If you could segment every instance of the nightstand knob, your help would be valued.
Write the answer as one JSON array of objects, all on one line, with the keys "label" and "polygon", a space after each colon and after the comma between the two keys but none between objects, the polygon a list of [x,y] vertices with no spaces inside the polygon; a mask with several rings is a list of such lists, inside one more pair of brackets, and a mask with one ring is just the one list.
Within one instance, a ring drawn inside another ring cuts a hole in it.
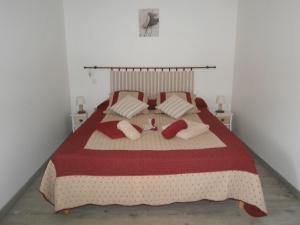
[{"label": "nightstand knob", "polygon": [[224,122],[226,120],[223,118],[221,118],[221,121]]},{"label": "nightstand knob", "polygon": [[83,122],[83,119],[80,119],[79,121],[80,123]]}]

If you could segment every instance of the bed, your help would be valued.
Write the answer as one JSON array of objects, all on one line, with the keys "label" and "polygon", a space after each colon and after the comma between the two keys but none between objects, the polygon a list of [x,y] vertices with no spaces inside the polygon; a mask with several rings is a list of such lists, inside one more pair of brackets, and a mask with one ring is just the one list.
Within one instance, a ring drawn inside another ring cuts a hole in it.
[{"label": "bed", "polygon": [[[140,141],[133,144],[126,139],[110,141],[95,130],[98,122],[120,119],[117,115],[106,114],[109,103],[108,99],[99,105],[96,110],[78,130],[69,136],[52,157],[48,164],[41,183],[40,192],[53,205],[56,212],[89,204],[100,205],[118,204],[127,206],[144,204],[151,205],[163,205],[178,202],[190,202],[202,200],[221,201],[228,199],[233,199],[243,203],[245,211],[252,216],[257,217],[265,216],[267,212],[260,181],[255,165],[255,161],[242,142],[219,121],[208,109],[204,100],[198,97],[194,100],[199,112],[192,115],[187,115],[188,119],[200,121],[210,126],[208,134],[187,143],[176,138],[170,141],[160,139],[160,128],[156,131],[145,131]],[[131,119],[135,124],[144,123],[145,119],[155,118],[159,127],[170,122],[166,115],[151,113],[142,114]],[[127,87],[120,87],[120,79],[112,78],[114,84],[118,80],[117,89],[130,89]],[[193,79],[183,85],[189,87]],[[133,90],[138,87],[129,87]]]}]

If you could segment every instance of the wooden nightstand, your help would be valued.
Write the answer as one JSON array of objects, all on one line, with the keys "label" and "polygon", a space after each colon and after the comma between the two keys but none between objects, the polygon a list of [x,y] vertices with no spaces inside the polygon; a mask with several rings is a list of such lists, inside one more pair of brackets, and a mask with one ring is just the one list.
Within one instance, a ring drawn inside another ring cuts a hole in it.
[{"label": "wooden nightstand", "polygon": [[226,113],[216,113],[215,116],[230,130],[232,130],[232,120],[233,114],[229,112],[224,112]]},{"label": "wooden nightstand", "polygon": [[71,115],[72,121],[72,126],[73,132],[80,127],[83,122],[88,118],[88,114],[86,113],[81,114],[75,113],[77,114],[73,114]]}]

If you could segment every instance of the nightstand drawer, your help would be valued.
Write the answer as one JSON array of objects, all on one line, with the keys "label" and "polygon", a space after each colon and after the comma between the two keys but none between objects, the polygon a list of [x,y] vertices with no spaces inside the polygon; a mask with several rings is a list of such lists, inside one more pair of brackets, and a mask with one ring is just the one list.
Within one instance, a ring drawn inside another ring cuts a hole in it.
[{"label": "nightstand drawer", "polygon": [[226,124],[230,124],[231,120],[231,117],[229,116],[219,116],[218,118],[222,123]]},{"label": "nightstand drawer", "polygon": [[74,120],[74,125],[77,129],[85,120],[85,117],[75,117]]},{"label": "nightstand drawer", "polygon": [[232,130],[232,118],[233,114],[229,112],[225,112],[227,113],[216,113],[215,115],[228,129]]},{"label": "nightstand drawer", "polygon": [[88,115],[86,114],[75,114],[73,115],[72,116],[72,120],[73,132],[77,129],[85,122],[88,117]]}]

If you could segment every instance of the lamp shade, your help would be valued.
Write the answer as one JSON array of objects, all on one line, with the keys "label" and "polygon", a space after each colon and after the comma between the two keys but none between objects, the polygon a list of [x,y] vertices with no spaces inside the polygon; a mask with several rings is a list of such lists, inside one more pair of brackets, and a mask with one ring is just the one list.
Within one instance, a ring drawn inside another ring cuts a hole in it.
[{"label": "lamp shade", "polygon": [[216,97],[216,103],[219,104],[225,104],[225,97],[221,95],[220,95]]},{"label": "lamp shade", "polygon": [[76,99],[76,105],[84,105],[85,103],[85,97],[83,96],[77,96]]}]

